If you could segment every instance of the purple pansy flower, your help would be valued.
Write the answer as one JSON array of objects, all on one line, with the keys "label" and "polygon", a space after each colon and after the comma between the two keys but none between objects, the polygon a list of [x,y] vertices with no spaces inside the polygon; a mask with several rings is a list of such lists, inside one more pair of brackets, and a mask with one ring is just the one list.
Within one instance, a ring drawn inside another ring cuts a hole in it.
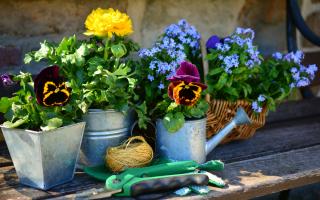
[{"label": "purple pansy flower", "polygon": [[14,83],[8,74],[4,73],[6,74],[1,75],[0,78],[4,86],[9,86],[14,84]]},{"label": "purple pansy flower", "polygon": [[182,105],[192,106],[198,101],[200,97],[200,93],[208,87],[200,82],[200,76],[197,67],[191,63],[183,61],[180,65],[180,66],[177,70],[175,75],[169,79],[171,82],[168,87],[168,96],[178,104],[184,104]]},{"label": "purple pansy flower", "polygon": [[218,36],[214,35],[213,35],[207,40],[206,44],[206,48],[208,49],[212,49],[216,48],[216,46],[219,42],[220,44],[220,38]]},{"label": "purple pansy flower", "polygon": [[200,75],[196,66],[191,63],[185,61],[181,63],[179,68],[177,70],[175,75],[168,79],[171,81],[185,81],[186,83],[193,82],[200,82]]},{"label": "purple pansy flower", "polygon": [[49,107],[52,106],[64,106],[69,101],[71,93],[71,88],[67,87],[66,84],[61,76],[59,76],[59,67],[57,66],[52,66],[44,69],[39,73],[35,79],[34,84],[34,91],[36,94],[37,102],[41,105]]}]

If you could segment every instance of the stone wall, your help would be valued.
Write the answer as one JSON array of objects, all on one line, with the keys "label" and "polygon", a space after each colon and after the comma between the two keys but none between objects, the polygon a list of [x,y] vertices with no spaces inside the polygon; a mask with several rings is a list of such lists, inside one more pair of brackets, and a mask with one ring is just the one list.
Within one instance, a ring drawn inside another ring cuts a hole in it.
[{"label": "stone wall", "polygon": [[[23,65],[22,60],[23,55],[27,52],[39,48],[39,42],[45,39],[52,41],[59,41],[65,36],[76,34],[78,37],[83,38],[84,26],[85,19],[92,9],[99,7],[107,8],[112,7],[128,13],[132,18],[134,25],[134,34],[131,36],[144,47],[150,46],[165,27],[169,24],[177,22],[180,18],[185,18],[200,31],[204,40],[205,40],[212,34],[223,36],[230,34],[237,26],[252,27],[256,32],[256,42],[264,54],[269,54],[274,51],[283,51],[286,49],[285,32],[285,0],[200,0],[196,1],[192,0],[109,0],[105,1],[99,0],[92,0],[88,1],[82,0],[17,0],[13,1],[7,0],[0,0],[0,73],[5,72],[16,72],[20,70],[29,71],[36,73],[44,64]],[[308,20],[314,27],[319,21],[319,14],[315,14]]]}]

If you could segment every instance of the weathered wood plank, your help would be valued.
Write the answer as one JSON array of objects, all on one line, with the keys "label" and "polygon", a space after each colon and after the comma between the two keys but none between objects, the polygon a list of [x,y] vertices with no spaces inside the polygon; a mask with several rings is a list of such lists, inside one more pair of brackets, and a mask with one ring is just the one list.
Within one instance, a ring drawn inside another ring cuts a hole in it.
[{"label": "weathered wood plank", "polygon": [[267,123],[283,121],[287,120],[300,118],[314,116],[319,116],[320,114],[320,98],[315,98],[311,99],[307,99],[299,101],[291,101],[280,104],[277,108],[275,112],[269,112],[268,116],[267,117]]},{"label": "weathered wood plank", "polygon": [[259,130],[253,137],[247,140],[231,142],[231,143],[219,146],[210,153],[207,158],[210,159],[220,159],[227,163],[242,160],[249,159],[261,156],[273,154],[288,151],[293,149],[297,149],[315,145],[320,144],[320,117],[309,118],[301,119],[274,124],[267,125],[263,128]]},{"label": "weathered wood plank", "polygon": [[35,189],[30,187],[24,186],[18,183],[18,179],[13,166],[4,167],[0,168],[0,197],[4,199],[45,199],[51,197],[51,198],[60,196],[74,193],[91,188],[100,188],[104,185],[102,182],[98,182],[94,180],[88,176],[84,173],[79,171],[76,172],[74,180],[68,183],[55,187],[48,191],[44,191]]},{"label": "weathered wood plank", "polygon": [[13,165],[12,161],[5,142],[3,141],[1,141],[0,144],[0,167],[3,167]]},{"label": "weathered wood plank", "polygon": [[[247,199],[272,193],[287,189],[289,189],[312,183],[320,182],[320,161],[319,157],[320,153],[320,145],[317,146],[300,149],[273,155],[265,156],[253,159],[226,164],[225,169],[221,174],[228,184],[228,187],[222,189],[211,187],[212,191],[208,195],[202,196],[192,195],[194,196],[180,197],[169,195],[160,199],[222,199],[235,199],[239,200],[243,199]],[[77,196],[73,194],[57,198],[60,199],[72,199]],[[152,195],[148,197],[151,199]]]},{"label": "weathered wood plank", "polygon": [[[228,187],[221,189],[211,187],[212,191],[206,196],[197,196],[187,197],[184,199],[213,199],[217,200],[221,199],[237,199],[235,200],[247,199],[272,193],[305,185],[313,183],[320,182],[320,145],[311,147],[262,157],[233,163],[227,164],[222,174],[223,178],[228,182]],[[168,199],[180,199],[180,198],[172,196]]]},{"label": "weathered wood plank", "polygon": [[241,198],[245,199],[263,195],[312,183],[320,182],[320,145],[287,152],[238,162],[227,164],[223,174],[224,180],[228,180],[229,184],[228,189],[215,189],[208,197],[228,197],[228,195],[237,196],[237,199]]}]

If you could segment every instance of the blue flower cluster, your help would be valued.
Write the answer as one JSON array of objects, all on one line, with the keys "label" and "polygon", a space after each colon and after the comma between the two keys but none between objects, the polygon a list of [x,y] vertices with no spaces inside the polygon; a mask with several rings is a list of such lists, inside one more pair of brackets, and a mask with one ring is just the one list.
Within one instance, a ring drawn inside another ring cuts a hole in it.
[{"label": "blue flower cluster", "polygon": [[150,82],[157,80],[161,81],[158,86],[159,89],[164,89],[163,79],[161,79],[164,75],[166,79],[174,75],[177,67],[187,58],[185,51],[185,47],[189,47],[192,53],[194,54],[198,51],[200,51],[200,35],[195,28],[195,27],[188,24],[186,20],[182,19],[176,24],[172,24],[167,27],[165,31],[161,40],[155,43],[152,48],[146,49],[141,49],[138,55],[145,60],[149,60],[149,73],[147,77]]},{"label": "blue flower cluster", "polygon": [[259,95],[258,99],[256,100],[258,101],[253,101],[252,104],[252,108],[254,112],[259,113],[263,110],[262,109],[261,105],[266,99],[264,95]]},{"label": "blue flower cluster", "polygon": [[279,52],[272,54],[272,57],[277,60],[280,60],[288,62],[293,64],[294,65],[290,70],[293,81],[294,82],[290,83],[290,88],[298,87],[302,87],[306,86],[310,84],[312,79],[314,79],[315,75],[316,71],[317,73],[318,67],[314,64],[310,64],[312,65],[305,66],[301,64],[302,60],[304,57],[304,55],[302,51],[297,51],[295,52],[291,52],[283,55]]},{"label": "blue flower cluster", "polygon": [[[220,51],[219,56],[218,58],[223,61],[223,64],[227,73],[232,73],[232,68],[234,67],[238,67],[240,63],[239,56],[240,54],[245,53],[245,62],[244,64],[249,68],[260,65],[261,61],[259,57],[260,53],[257,49],[257,47],[253,45],[253,41],[254,37],[255,34],[253,30],[249,28],[247,29],[238,27],[233,34],[219,42],[215,44],[215,48]],[[235,49],[233,48],[237,48],[238,54],[234,54]],[[233,53],[232,55],[227,54],[230,52],[234,52]],[[225,54],[227,55],[223,56],[221,56]]]},{"label": "blue flower cluster", "polygon": [[200,49],[200,39],[201,37],[199,33],[194,26],[192,26],[184,19],[181,20],[177,23],[179,24],[172,24],[168,26],[165,30],[165,36],[170,37],[168,38],[173,38],[178,41],[178,43],[191,47],[193,55],[196,51]]},{"label": "blue flower cluster", "polygon": [[224,57],[223,61],[225,65],[225,71],[230,74],[232,73],[231,68],[234,67],[238,67],[239,63],[239,56],[236,54],[232,54],[232,55]]}]

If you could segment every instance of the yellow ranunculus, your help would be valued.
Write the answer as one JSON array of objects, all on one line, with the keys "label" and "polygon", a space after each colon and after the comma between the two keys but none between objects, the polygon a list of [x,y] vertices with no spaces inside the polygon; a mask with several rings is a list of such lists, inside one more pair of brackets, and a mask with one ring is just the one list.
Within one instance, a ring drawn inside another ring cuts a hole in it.
[{"label": "yellow ranunculus", "polygon": [[106,9],[96,8],[98,9],[92,11],[88,16],[85,22],[85,27],[86,25],[87,31],[83,34],[88,35],[94,35],[104,37],[112,37],[113,32],[115,35],[119,36],[125,36],[130,34],[133,32],[132,27],[132,22],[129,16],[117,10],[111,9],[113,8]]}]

